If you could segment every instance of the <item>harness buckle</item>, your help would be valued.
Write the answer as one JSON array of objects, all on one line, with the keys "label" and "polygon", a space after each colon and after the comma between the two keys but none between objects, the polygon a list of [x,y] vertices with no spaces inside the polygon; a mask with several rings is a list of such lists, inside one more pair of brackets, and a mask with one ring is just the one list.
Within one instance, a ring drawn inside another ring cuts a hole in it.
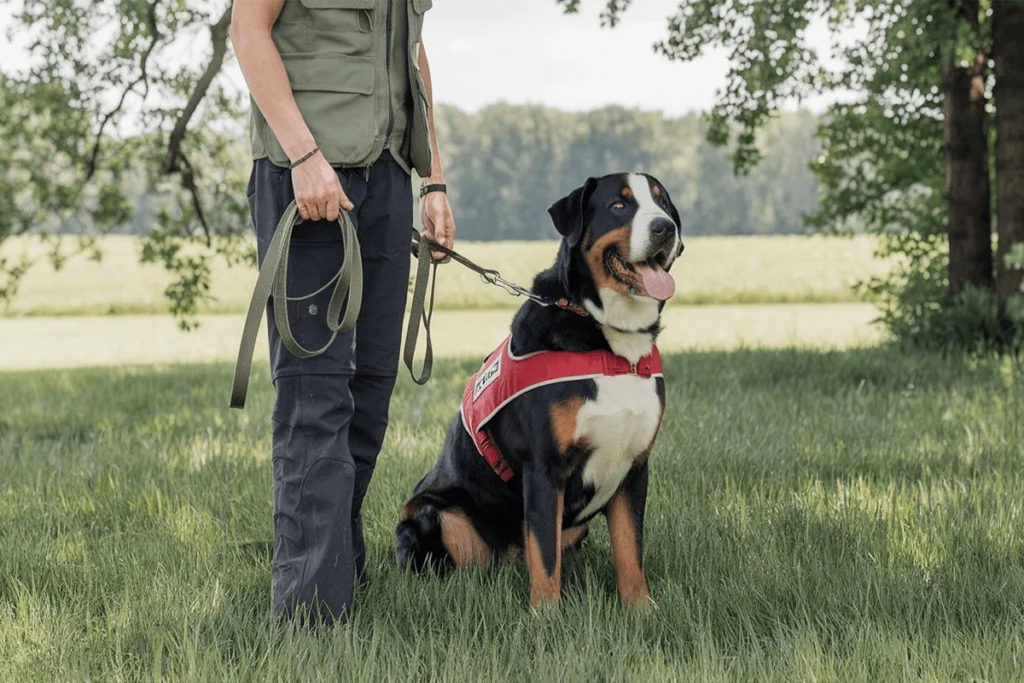
[{"label": "harness buckle", "polygon": [[638,364],[634,362],[630,362],[630,374],[633,375],[638,375]]}]

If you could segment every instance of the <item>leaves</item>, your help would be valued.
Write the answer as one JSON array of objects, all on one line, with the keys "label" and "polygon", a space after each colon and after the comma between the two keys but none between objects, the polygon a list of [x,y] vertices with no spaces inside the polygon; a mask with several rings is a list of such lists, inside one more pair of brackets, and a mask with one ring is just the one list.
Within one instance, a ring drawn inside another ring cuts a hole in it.
[{"label": "leaves", "polygon": [[[152,242],[143,251],[144,261],[162,264],[176,274],[177,284],[168,292],[181,323],[188,326],[199,301],[210,298],[208,276],[211,258],[254,260],[251,246],[243,240],[248,220],[244,199],[245,178],[237,143],[244,138],[242,98],[226,89],[220,69],[228,53],[229,2],[196,0],[26,0],[16,17],[20,30],[35,37],[30,46],[32,64],[24,75],[0,74],[0,135],[7,143],[0,154],[0,238],[27,231],[53,233],[51,260],[58,264],[73,254],[96,251],[95,237],[130,223],[144,207],[134,206],[128,195],[161,206],[161,220],[151,233]],[[0,272],[9,284],[0,289],[0,302],[12,296],[24,267],[0,262]],[[185,40],[197,46],[193,59],[184,62],[176,57]],[[66,253],[68,233],[84,238]],[[170,246],[193,249],[187,258]]]}]

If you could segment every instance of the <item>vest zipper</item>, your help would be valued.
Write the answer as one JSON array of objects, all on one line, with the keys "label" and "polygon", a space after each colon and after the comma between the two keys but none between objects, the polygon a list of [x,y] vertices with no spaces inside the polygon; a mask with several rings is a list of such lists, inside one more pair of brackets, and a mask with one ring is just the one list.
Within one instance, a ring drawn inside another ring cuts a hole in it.
[{"label": "vest zipper", "polygon": [[386,24],[386,59],[387,81],[388,115],[388,125],[383,149],[387,150],[390,146],[390,140],[393,130],[393,95],[391,91],[391,80],[390,75],[392,23],[392,16],[393,0],[387,0]]}]

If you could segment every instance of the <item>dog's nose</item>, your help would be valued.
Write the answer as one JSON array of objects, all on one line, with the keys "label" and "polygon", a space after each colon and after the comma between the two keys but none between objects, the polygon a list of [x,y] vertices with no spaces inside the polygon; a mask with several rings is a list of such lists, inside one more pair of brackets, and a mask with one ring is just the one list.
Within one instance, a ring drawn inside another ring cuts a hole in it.
[{"label": "dog's nose", "polygon": [[650,231],[653,236],[658,237],[662,237],[674,230],[675,226],[673,222],[666,218],[657,218],[650,224]]}]

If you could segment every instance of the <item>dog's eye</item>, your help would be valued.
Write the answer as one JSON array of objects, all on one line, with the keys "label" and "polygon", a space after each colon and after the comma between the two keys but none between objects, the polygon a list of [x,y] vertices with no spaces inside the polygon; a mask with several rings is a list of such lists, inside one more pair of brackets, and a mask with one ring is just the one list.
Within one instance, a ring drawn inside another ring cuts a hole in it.
[{"label": "dog's eye", "polygon": [[625,204],[623,202],[619,201],[620,202],[615,202],[611,207],[615,210],[622,210],[625,208]]}]

